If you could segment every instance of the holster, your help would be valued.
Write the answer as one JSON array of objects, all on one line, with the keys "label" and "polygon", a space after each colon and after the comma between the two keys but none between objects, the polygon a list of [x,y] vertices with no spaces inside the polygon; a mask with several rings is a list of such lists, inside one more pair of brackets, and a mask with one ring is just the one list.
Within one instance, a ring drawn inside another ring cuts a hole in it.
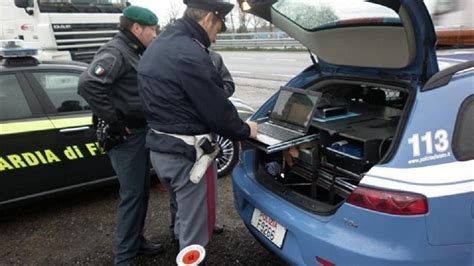
[{"label": "holster", "polygon": [[218,154],[219,154],[220,150],[219,146],[216,144],[212,145],[211,151],[205,148],[203,150],[202,138],[206,138],[209,144],[212,140],[209,134],[207,135],[203,135],[195,136],[196,140],[194,145],[196,150],[196,160],[189,174],[190,181],[194,183],[199,183],[201,179],[204,175],[206,171],[209,167],[214,161]]},{"label": "holster", "polygon": [[189,176],[190,181],[194,183],[199,183],[201,179],[204,175],[206,171],[213,162],[220,152],[220,147],[215,143],[213,143],[212,139],[211,134],[196,135],[194,136],[174,134],[162,132],[152,129],[152,131],[158,134],[163,134],[174,137],[180,139],[187,144],[193,146],[195,149],[196,155],[196,159],[192,168],[190,171]]}]

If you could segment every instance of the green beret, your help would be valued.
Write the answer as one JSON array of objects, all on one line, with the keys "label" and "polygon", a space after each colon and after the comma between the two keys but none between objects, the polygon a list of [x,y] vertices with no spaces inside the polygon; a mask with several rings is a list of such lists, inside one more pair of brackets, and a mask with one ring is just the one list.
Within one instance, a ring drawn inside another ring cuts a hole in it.
[{"label": "green beret", "polygon": [[158,19],[156,15],[151,11],[149,9],[137,6],[130,6],[126,8],[125,8],[122,15],[132,21],[145,26],[154,26],[158,24]]}]

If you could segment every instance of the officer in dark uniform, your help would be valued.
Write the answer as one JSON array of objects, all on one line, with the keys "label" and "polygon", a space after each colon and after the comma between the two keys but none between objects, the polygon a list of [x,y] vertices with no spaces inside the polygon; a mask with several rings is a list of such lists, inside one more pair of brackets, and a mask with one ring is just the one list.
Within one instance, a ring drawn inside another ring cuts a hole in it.
[{"label": "officer in dark uniform", "polygon": [[161,180],[177,203],[177,211],[174,232],[175,236],[179,241],[180,249],[192,244],[206,245],[211,238],[215,219],[215,184],[217,175],[215,165],[211,165],[200,181],[196,183],[190,181],[189,175],[196,161],[196,151],[193,139],[212,132],[234,140],[240,140],[256,136],[257,128],[255,123],[241,121],[234,106],[227,98],[222,79],[212,62],[207,49],[224,26],[224,18],[233,8],[232,4],[215,0],[184,0],[187,8],[182,18],[159,35],[155,42],[148,48],[139,64],[138,71],[138,80],[140,95],[150,130],[147,136],[147,145],[151,150],[151,159],[153,166]]},{"label": "officer in dark uniform", "polygon": [[[210,58],[219,74],[221,75],[223,82],[223,87],[226,97],[231,97],[235,90],[235,84],[231,75],[224,63],[222,58],[220,54],[212,50],[208,50]],[[170,207],[171,221],[170,228],[171,236],[174,236],[174,229],[176,217],[177,210],[177,206],[176,199],[170,196]],[[222,234],[225,230],[223,225],[216,222],[213,229],[213,233],[217,235],[218,234]],[[217,197],[217,189],[216,191],[216,199]]]},{"label": "officer in dark uniform", "polygon": [[94,114],[99,120],[98,130],[99,142],[106,151],[117,174],[120,185],[120,203],[118,207],[117,230],[115,249],[115,262],[118,266],[133,263],[133,258],[139,254],[156,254],[162,252],[163,248],[161,244],[154,244],[146,240],[143,235],[144,223],[148,206],[150,182],[149,172],[150,168],[148,151],[145,147],[145,140],[147,127],[137,89],[137,66],[142,54],[155,37],[158,20],[155,14],[148,9],[136,6],[130,6],[125,9],[120,19],[120,30],[114,38],[100,48],[86,71],[81,75],[79,83],[79,93],[89,104]]}]

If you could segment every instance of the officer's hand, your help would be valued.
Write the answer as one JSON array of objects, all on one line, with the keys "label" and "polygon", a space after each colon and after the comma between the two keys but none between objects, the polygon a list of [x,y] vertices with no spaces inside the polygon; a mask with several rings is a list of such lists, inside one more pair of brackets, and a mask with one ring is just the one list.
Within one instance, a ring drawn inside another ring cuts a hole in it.
[{"label": "officer's hand", "polygon": [[123,122],[124,121],[117,121],[110,125],[109,132],[109,134],[113,136],[123,136],[128,135],[130,131],[128,129]]},{"label": "officer's hand", "polygon": [[256,138],[257,134],[257,123],[249,121],[244,122],[247,123],[250,128],[250,136],[248,137],[252,138]]}]

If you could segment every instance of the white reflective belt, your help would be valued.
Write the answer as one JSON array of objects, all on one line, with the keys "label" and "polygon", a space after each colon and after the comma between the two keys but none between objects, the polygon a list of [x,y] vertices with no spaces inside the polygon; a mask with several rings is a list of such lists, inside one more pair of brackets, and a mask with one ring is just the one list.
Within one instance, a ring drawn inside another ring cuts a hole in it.
[{"label": "white reflective belt", "polygon": [[195,146],[197,140],[203,137],[207,137],[210,141],[212,139],[211,136],[211,134],[193,135],[185,135],[175,134],[163,132],[154,129],[150,129],[154,132],[158,134],[163,134],[167,135],[180,139],[189,145]]},{"label": "white reflective belt", "polygon": [[194,146],[196,153],[196,160],[193,165],[192,169],[190,170],[189,177],[190,181],[196,184],[199,183],[202,178],[209,167],[215,159],[218,154],[220,150],[219,148],[215,149],[211,154],[204,154],[203,150],[198,144],[199,140],[206,137],[210,142],[212,139],[211,134],[193,135],[186,135],[172,134],[159,131],[152,129],[150,129],[154,132],[158,134],[163,134],[171,136],[180,139],[186,143],[186,144]]}]

